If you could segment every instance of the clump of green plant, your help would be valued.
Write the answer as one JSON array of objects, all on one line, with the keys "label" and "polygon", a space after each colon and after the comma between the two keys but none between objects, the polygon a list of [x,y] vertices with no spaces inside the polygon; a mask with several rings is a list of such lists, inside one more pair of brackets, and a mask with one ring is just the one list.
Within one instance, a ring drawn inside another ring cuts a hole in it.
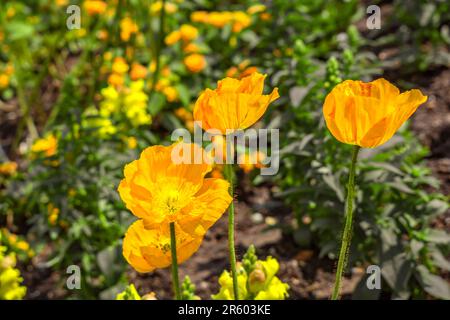
[{"label": "clump of green plant", "polygon": [[[438,276],[439,270],[447,272],[449,265],[444,258],[449,249],[450,237],[445,231],[433,229],[432,221],[448,210],[448,198],[438,193],[425,191],[439,188],[438,182],[430,176],[430,171],[420,163],[427,151],[418,143],[409,131],[403,128],[398,136],[381,148],[361,150],[357,185],[356,206],[353,241],[349,264],[376,264],[380,266],[385,284],[383,291],[390,292],[393,298],[423,297],[426,293],[439,298],[448,298],[448,283]],[[271,122],[283,126],[280,173],[274,178],[283,191],[279,194],[294,211],[295,223],[291,231],[294,238],[300,246],[317,246],[320,250],[320,256],[336,257],[340,241],[339,236],[343,221],[344,187],[348,171],[345,166],[351,149],[337,145],[330,136],[322,118],[322,103],[327,92],[342,79],[348,78],[352,79],[359,78],[364,72],[361,68],[365,60],[359,60],[357,53],[353,57],[348,53],[329,58],[324,73],[306,87],[300,85],[301,98],[296,100],[291,107]],[[361,296],[365,288],[362,284],[355,293],[355,297]],[[373,290],[373,297],[378,297],[381,290]],[[317,70],[321,69],[321,62],[315,65]]]}]

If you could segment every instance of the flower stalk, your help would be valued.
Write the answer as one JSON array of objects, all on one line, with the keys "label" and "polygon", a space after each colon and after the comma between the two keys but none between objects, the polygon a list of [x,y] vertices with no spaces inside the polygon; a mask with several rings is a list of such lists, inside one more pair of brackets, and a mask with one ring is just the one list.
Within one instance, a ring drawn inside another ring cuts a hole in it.
[{"label": "flower stalk", "polygon": [[234,239],[235,237],[235,229],[234,206],[234,174],[232,164],[225,164],[225,173],[226,177],[230,184],[230,194],[233,199],[230,204],[228,211],[228,235],[229,255],[233,284],[233,292],[235,300],[239,300],[239,295],[237,275],[235,247]]},{"label": "flower stalk", "polygon": [[174,222],[170,222],[170,226],[171,256],[172,262],[171,266],[172,276],[172,282],[176,300],[181,300],[180,286],[179,284],[178,265],[177,258],[176,239],[175,226]]},{"label": "flower stalk", "polygon": [[349,178],[347,186],[347,195],[345,207],[345,224],[343,233],[342,238],[342,242],[338,262],[334,287],[332,295],[331,300],[338,300],[339,298],[342,276],[347,263],[352,234],[353,213],[354,209],[353,206],[354,202],[355,190],[355,173],[357,158],[360,148],[359,146],[355,145],[353,148],[352,158],[350,167]]}]

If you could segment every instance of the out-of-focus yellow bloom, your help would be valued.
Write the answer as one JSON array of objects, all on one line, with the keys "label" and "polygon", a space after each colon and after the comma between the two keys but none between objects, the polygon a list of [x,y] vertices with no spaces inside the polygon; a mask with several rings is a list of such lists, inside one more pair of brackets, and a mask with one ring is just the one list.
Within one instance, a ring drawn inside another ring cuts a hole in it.
[{"label": "out-of-focus yellow bloom", "polygon": [[194,128],[194,122],[192,112],[191,112],[187,110],[183,107],[176,109],[174,113],[175,113],[176,116],[183,121],[186,127],[189,131],[193,132]]},{"label": "out-of-focus yellow bloom", "polygon": [[3,89],[8,87],[9,85],[9,76],[5,73],[1,74],[0,75],[0,89]]},{"label": "out-of-focus yellow bloom", "polygon": [[138,142],[136,138],[134,137],[128,137],[127,139],[126,137],[126,142],[129,149],[135,149],[137,146]]},{"label": "out-of-focus yellow bloom", "polygon": [[196,22],[203,23],[207,23],[208,21],[208,12],[204,11],[195,11],[191,13],[191,21]]},{"label": "out-of-focus yellow bloom", "polygon": [[25,241],[22,240],[17,243],[17,248],[23,251],[28,251],[30,247],[29,244]]},{"label": "out-of-focus yellow bloom", "polygon": [[268,21],[271,20],[272,16],[271,14],[267,12],[264,12],[260,14],[260,19],[264,21]]},{"label": "out-of-focus yellow bloom", "polygon": [[194,26],[187,24],[183,24],[180,28],[180,30],[179,31],[182,39],[187,42],[191,41],[197,38],[198,36],[198,30]]},{"label": "out-of-focus yellow bloom", "polygon": [[252,172],[251,171],[255,168],[261,168],[265,166],[262,163],[266,157],[265,156],[262,152],[258,151],[254,152],[248,153],[247,152],[239,155],[238,160],[238,164],[241,169],[246,173]]},{"label": "out-of-focus yellow bloom", "polygon": [[269,104],[280,96],[276,87],[270,95],[263,95],[264,81],[266,76],[258,73],[253,74],[240,80],[229,78],[218,81],[216,90],[207,89],[202,93],[196,102],[194,109],[194,119],[199,122],[204,130],[217,129],[226,134],[228,130],[243,130],[249,127],[258,121],[265,112]]},{"label": "out-of-focus yellow bloom", "polygon": [[246,12],[240,11],[214,11],[210,12],[200,11],[196,11],[191,14],[191,19],[193,22],[197,22],[211,25],[217,28],[222,28],[228,24],[233,24],[232,29],[233,32],[240,32],[251,24],[251,17]]},{"label": "out-of-focus yellow bloom", "polygon": [[7,175],[12,175],[16,173],[17,171],[18,164],[15,162],[9,161],[0,164],[0,174]]},{"label": "out-of-focus yellow bloom", "polygon": [[103,55],[103,59],[106,61],[108,61],[112,60],[113,56],[112,52],[110,51],[106,51]]},{"label": "out-of-focus yellow bloom", "polygon": [[420,90],[414,89],[400,94],[399,89],[384,79],[383,78],[367,83],[360,81],[347,80],[339,84],[327,95],[323,107],[323,113],[328,128],[335,138],[341,142],[368,148],[373,148],[381,145],[388,141],[408,118],[415,112],[417,108],[427,100],[427,97],[422,94]]},{"label": "out-of-focus yellow bloom", "polygon": [[108,80],[107,80],[109,85],[111,85],[115,87],[119,87],[123,86],[123,85],[125,81],[124,76],[121,74],[113,73],[108,76]]},{"label": "out-of-focus yellow bloom", "polygon": [[130,78],[133,80],[138,80],[143,79],[146,77],[147,73],[147,68],[144,66],[138,63],[133,63],[131,69],[130,74]]},{"label": "out-of-focus yellow bloom", "polygon": [[254,165],[250,158],[250,155],[246,153],[245,154],[241,154],[238,159],[238,163],[240,168],[243,169],[244,172],[247,173],[251,172],[254,168]]},{"label": "out-of-focus yellow bloom", "polygon": [[15,8],[11,6],[12,7],[8,7],[6,11],[6,14],[7,18],[11,18],[15,16],[16,14],[16,10]]},{"label": "out-of-focus yellow bloom", "polygon": [[[177,12],[178,8],[179,7],[175,4],[171,2],[167,2],[166,0],[165,7],[165,12],[169,14],[173,14],[173,13]],[[151,13],[155,14],[160,12],[162,8],[162,1],[158,0],[160,1],[153,2],[150,7]]]},{"label": "out-of-focus yellow bloom", "polygon": [[256,4],[251,6],[247,9],[247,13],[251,15],[257,13],[264,12],[266,10],[266,6],[262,4]]},{"label": "out-of-focus yellow bloom", "polygon": [[56,137],[52,134],[49,134],[46,138],[37,139],[34,143],[31,148],[32,153],[43,153],[46,157],[50,157],[56,154],[57,150],[58,144]]},{"label": "out-of-focus yellow bloom", "polygon": [[126,42],[130,40],[131,35],[137,33],[139,30],[137,25],[131,18],[127,17],[120,21],[120,36],[122,40]]},{"label": "out-of-focus yellow bloom", "polygon": [[[125,166],[124,173],[125,177],[121,182],[118,189],[120,195],[129,210],[140,219],[131,225],[126,234],[123,245],[123,254],[127,261],[139,272],[149,272],[157,268],[163,268],[171,265],[169,223],[174,221],[177,241],[177,259],[181,263],[191,256],[198,248],[206,232],[221,216],[228,206],[232,199],[228,192],[229,185],[227,181],[219,179],[204,179],[205,175],[211,170],[211,166],[205,162],[206,154],[202,148],[194,144],[177,143],[167,147],[161,146],[153,146],[144,150],[139,159]],[[183,159],[189,163],[176,163]],[[200,160],[196,164],[195,159]]]},{"label": "out-of-focus yellow bloom", "polygon": [[233,22],[232,31],[236,33],[240,32],[251,24],[251,19],[249,15],[244,12],[240,11],[238,11],[233,13]]},{"label": "out-of-focus yellow bloom", "polygon": [[56,5],[60,6],[64,6],[68,5],[69,1],[68,3],[68,0],[55,0]]},{"label": "out-of-focus yellow bloom", "polygon": [[98,0],[86,0],[83,5],[85,10],[86,10],[89,15],[93,15],[100,14],[104,13],[107,7],[107,6],[106,2]]},{"label": "out-of-focus yellow bloom", "polygon": [[116,57],[113,62],[112,69],[113,72],[118,74],[122,74],[126,73],[129,69],[129,66],[124,58],[120,57]]},{"label": "out-of-focus yellow bloom", "polygon": [[227,70],[226,75],[227,77],[231,77],[241,79],[252,74],[253,73],[258,71],[257,67],[253,66],[249,66],[251,61],[247,59],[239,63],[237,67],[233,66]]},{"label": "out-of-focus yellow bloom", "polygon": [[181,38],[181,34],[179,30],[175,30],[170,33],[165,37],[165,41],[166,45],[170,46],[173,45],[178,42]]},{"label": "out-of-focus yellow bloom", "polygon": [[97,31],[97,38],[100,40],[104,41],[108,39],[108,31],[104,29]]},{"label": "out-of-focus yellow bloom", "polygon": [[176,101],[178,97],[178,93],[175,87],[171,86],[168,86],[164,88],[163,87],[162,91],[164,95],[165,95],[168,102],[174,102]]},{"label": "out-of-focus yellow bloom", "polygon": [[10,76],[11,75],[14,73],[14,66],[10,63],[9,62],[6,66],[4,71],[6,75]]},{"label": "out-of-focus yellow bloom", "polygon": [[222,28],[229,23],[232,22],[232,13],[227,11],[223,11],[225,12],[211,12],[208,14],[207,23],[214,26],[218,28]]},{"label": "out-of-focus yellow bloom", "polygon": [[83,38],[87,33],[86,29],[85,28],[82,28],[74,30],[75,34],[77,38]]},{"label": "out-of-focus yellow bloom", "polygon": [[56,223],[58,219],[60,211],[59,208],[55,207],[52,203],[49,203],[47,207],[48,215],[48,220],[49,224],[53,226],[57,224]]},{"label": "out-of-focus yellow bloom", "polygon": [[189,55],[185,57],[183,61],[188,70],[193,73],[197,73],[201,71],[206,67],[207,63],[205,57],[201,54],[195,53]]},{"label": "out-of-focus yellow bloom", "polygon": [[20,271],[15,268],[16,264],[16,258],[14,253],[6,254],[6,247],[0,245],[0,300],[17,300],[21,299],[25,296],[26,292],[26,287],[20,285],[23,279],[20,275]]},{"label": "out-of-focus yellow bloom", "polygon": [[187,110],[186,108],[182,107],[180,107],[174,111],[175,115],[180,119],[184,121],[192,120],[193,118],[192,113]]},{"label": "out-of-focus yellow bloom", "polygon": [[188,54],[193,53],[199,53],[201,51],[200,47],[196,44],[192,42],[190,43],[189,43],[183,47],[183,52]]},{"label": "out-of-focus yellow bloom", "polygon": [[131,122],[135,127],[143,125],[151,124],[152,120],[151,116],[147,113],[147,106],[148,98],[147,94],[143,91],[144,87],[144,82],[145,81],[141,80],[131,82],[130,86],[125,95],[123,102],[123,109],[126,115]]}]

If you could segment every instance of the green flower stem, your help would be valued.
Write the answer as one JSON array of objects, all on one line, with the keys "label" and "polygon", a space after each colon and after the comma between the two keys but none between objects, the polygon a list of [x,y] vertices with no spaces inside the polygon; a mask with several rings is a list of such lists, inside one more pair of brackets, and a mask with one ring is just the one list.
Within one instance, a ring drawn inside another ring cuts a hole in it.
[{"label": "green flower stem", "polygon": [[357,158],[360,148],[359,146],[354,146],[353,151],[351,164],[350,168],[349,177],[347,188],[347,195],[345,207],[345,215],[346,217],[344,229],[342,237],[342,241],[337,268],[335,282],[333,291],[331,299],[335,300],[339,299],[340,287],[343,274],[345,268],[347,263],[352,234],[353,210],[353,205],[355,193],[355,173]]},{"label": "green flower stem", "polygon": [[170,225],[171,250],[171,252],[172,265],[171,266],[172,274],[173,290],[174,288],[175,296],[176,300],[181,300],[180,287],[179,283],[178,266],[177,258],[176,241],[175,227],[174,222],[171,222]]},{"label": "green flower stem", "polygon": [[230,184],[230,193],[233,199],[230,204],[228,211],[228,236],[229,254],[233,284],[233,291],[235,300],[239,300],[238,280],[237,276],[236,265],[236,259],[234,237],[235,229],[234,206],[234,173],[233,168],[231,164],[225,164],[225,173],[226,177]]}]

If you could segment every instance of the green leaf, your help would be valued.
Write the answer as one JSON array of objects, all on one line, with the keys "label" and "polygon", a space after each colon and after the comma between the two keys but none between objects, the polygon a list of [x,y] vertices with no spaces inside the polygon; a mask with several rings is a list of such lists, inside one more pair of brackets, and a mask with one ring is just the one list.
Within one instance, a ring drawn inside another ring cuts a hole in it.
[{"label": "green leaf", "polygon": [[188,106],[190,104],[191,98],[190,93],[186,86],[183,85],[183,84],[179,84],[175,86],[180,100],[184,106]]},{"label": "green leaf", "polygon": [[12,41],[14,41],[31,38],[34,32],[34,28],[32,25],[21,22],[14,21],[7,24],[6,25],[6,34],[8,35],[8,39]]},{"label": "green leaf", "polygon": [[162,109],[166,101],[164,95],[158,92],[155,92],[152,96],[148,103],[148,109],[151,115],[154,116],[159,113]]},{"label": "green leaf", "polygon": [[426,234],[426,239],[427,241],[439,244],[449,244],[450,242],[450,236],[446,231],[442,230],[433,229],[429,229],[427,235]]},{"label": "green leaf", "polygon": [[450,286],[445,279],[433,274],[424,266],[420,265],[417,269],[416,277],[426,292],[435,297],[441,299],[450,300]]}]

